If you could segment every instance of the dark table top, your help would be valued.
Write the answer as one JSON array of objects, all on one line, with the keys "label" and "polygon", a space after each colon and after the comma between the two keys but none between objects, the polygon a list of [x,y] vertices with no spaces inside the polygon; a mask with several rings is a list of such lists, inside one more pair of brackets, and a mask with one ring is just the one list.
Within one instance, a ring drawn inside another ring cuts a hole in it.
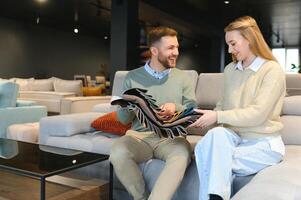
[{"label": "dark table top", "polygon": [[86,152],[75,150],[66,149],[43,145],[29,143],[7,139],[0,138],[0,168],[9,170],[19,174],[37,177],[46,177],[58,174],[95,163],[103,161],[108,159],[110,157],[106,155]]}]

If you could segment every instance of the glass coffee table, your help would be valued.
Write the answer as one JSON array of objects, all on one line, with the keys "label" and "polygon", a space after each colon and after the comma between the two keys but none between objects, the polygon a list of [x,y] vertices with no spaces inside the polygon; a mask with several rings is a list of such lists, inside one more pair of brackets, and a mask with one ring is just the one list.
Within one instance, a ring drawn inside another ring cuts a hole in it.
[{"label": "glass coffee table", "polygon": [[[29,143],[7,139],[0,138],[0,169],[4,169],[10,172],[25,176],[33,177],[40,180],[40,199],[43,200],[45,199],[45,182],[47,177],[53,176],[79,168],[84,167],[96,163],[108,160],[109,156],[107,155],[85,152],[74,150],[66,149],[43,145]],[[113,169],[112,164],[110,166],[110,180],[109,199],[112,199]]]}]

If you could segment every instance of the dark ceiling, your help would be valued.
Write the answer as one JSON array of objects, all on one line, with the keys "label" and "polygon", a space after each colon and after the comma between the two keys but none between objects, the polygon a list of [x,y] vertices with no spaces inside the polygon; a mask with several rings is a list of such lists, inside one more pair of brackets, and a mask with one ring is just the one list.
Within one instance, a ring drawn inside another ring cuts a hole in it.
[{"label": "dark ceiling", "polygon": [[[251,15],[257,20],[267,40],[269,40],[272,47],[293,47],[300,46],[301,0],[230,0],[230,4],[225,4],[223,0],[140,0],[139,11],[139,17],[140,23],[148,26],[159,25],[166,25],[174,27],[185,37],[194,42],[198,42],[200,38],[215,35],[223,36],[223,27],[233,19],[242,15]],[[80,27],[80,34],[93,35],[99,37],[104,37],[110,33],[111,0],[0,0],[0,16],[19,20],[36,25],[43,25],[52,27],[67,31],[72,31],[75,26]]]}]

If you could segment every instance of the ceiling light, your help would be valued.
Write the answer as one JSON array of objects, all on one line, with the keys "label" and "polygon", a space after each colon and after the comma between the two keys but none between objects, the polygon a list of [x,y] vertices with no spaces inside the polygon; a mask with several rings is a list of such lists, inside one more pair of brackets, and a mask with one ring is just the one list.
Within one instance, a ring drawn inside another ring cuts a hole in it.
[{"label": "ceiling light", "polygon": [[228,0],[224,1],[225,4],[229,4],[230,2],[231,1],[226,1]]},{"label": "ceiling light", "polygon": [[107,40],[108,38],[108,36],[104,36],[104,39]]},{"label": "ceiling light", "polygon": [[48,0],[35,0],[40,3],[44,3]]},{"label": "ceiling light", "polygon": [[79,29],[78,28],[74,28],[74,33],[76,33],[76,35],[79,31]]}]

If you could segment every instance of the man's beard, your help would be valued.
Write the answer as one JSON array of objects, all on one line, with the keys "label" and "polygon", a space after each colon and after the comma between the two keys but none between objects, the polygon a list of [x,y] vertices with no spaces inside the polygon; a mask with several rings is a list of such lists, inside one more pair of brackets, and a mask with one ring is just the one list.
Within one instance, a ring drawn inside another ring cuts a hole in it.
[{"label": "man's beard", "polygon": [[[168,61],[168,57],[165,57],[160,54],[159,53],[158,60],[162,65],[162,67],[163,65],[166,69],[176,67],[171,65],[170,65]],[[175,66],[176,64],[176,60],[175,61]],[[177,58],[175,55],[176,59],[178,59]]]}]

